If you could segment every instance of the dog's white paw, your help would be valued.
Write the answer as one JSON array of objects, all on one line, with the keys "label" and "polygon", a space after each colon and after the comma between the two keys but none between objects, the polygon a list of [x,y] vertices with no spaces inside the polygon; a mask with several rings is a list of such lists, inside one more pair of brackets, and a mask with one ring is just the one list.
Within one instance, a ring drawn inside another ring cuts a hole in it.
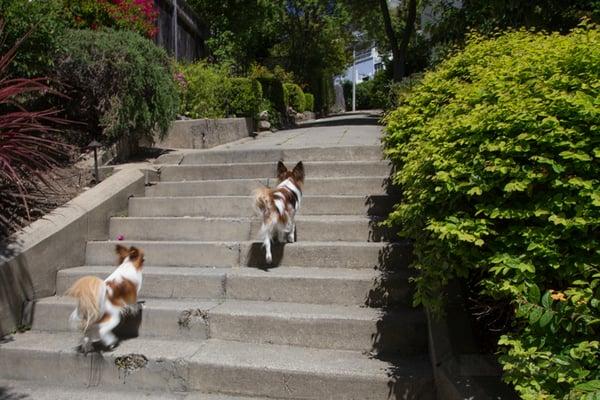
[{"label": "dog's white paw", "polygon": [[270,264],[272,263],[272,255],[270,254],[266,254],[265,258],[267,263]]}]

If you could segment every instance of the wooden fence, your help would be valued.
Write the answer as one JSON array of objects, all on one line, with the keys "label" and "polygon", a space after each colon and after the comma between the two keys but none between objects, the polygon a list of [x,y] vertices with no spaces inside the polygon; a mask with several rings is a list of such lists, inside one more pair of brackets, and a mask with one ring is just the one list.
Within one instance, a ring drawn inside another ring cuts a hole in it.
[{"label": "wooden fence", "polygon": [[158,27],[158,33],[155,39],[156,43],[164,48],[173,56],[178,60],[194,61],[206,55],[206,49],[204,41],[207,35],[204,26],[198,17],[190,8],[184,0],[155,0],[155,4],[159,10]]}]

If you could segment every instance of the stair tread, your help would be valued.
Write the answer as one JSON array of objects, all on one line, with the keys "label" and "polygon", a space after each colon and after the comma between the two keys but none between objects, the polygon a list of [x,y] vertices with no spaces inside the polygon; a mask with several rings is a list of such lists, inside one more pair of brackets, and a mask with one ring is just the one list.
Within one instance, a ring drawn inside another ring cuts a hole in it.
[{"label": "stair tread", "polygon": [[[124,341],[112,352],[103,354],[105,358],[114,358],[131,354],[143,354],[147,359],[175,361],[185,361],[189,364],[200,364],[223,368],[232,367],[259,370],[276,370],[334,376],[349,376],[387,381],[392,371],[395,377],[431,376],[431,369],[427,356],[423,355],[398,357],[391,361],[378,360],[356,351],[307,348],[284,345],[248,343],[210,339],[198,342],[190,341],[141,338]],[[3,343],[0,347],[0,353],[18,351],[25,360],[27,352],[54,354],[60,357],[70,355],[77,356],[74,347],[78,342],[80,335],[76,333],[61,333],[27,332],[13,336],[14,340]]]}]

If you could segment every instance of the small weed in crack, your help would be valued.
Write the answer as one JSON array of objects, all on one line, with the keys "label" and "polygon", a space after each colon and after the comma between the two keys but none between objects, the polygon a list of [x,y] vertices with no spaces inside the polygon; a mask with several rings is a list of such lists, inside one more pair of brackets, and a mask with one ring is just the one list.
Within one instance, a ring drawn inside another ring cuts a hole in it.
[{"label": "small weed in crack", "polygon": [[115,364],[118,368],[119,372],[123,372],[124,376],[125,377],[131,373],[145,367],[148,363],[148,359],[144,355],[138,354],[129,354],[115,358]]}]

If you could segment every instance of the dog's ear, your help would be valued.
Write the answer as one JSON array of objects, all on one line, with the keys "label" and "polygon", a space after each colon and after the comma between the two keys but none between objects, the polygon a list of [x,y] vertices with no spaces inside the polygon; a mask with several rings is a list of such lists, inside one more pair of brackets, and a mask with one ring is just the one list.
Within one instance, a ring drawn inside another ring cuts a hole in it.
[{"label": "dog's ear", "polygon": [[122,264],[126,257],[127,258],[129,255],[129,249],[119,244],[117,244],[116,247],[116,253],[118,256],[118,261],[119,265]]},{"label": "dog's ear", "polygon": [[297,163],[292,172],[292,174],[294,178],[297,182],[303,182],[304,180],[305,174],[304,167],[302,161],[301,161]]},{"label": "dog's ear", "polygon": [[144,259],[143,255],[143,251],[133,246],[129,248],[129,258],[130,260],[134,265],[137,269],[140,269],[143,263]]},{"label": "dog's ear", "polygon": [[277,177],[281,180],[285,179],[285,175],[288,170],[284,163],[280,160],[277,165]]}]

